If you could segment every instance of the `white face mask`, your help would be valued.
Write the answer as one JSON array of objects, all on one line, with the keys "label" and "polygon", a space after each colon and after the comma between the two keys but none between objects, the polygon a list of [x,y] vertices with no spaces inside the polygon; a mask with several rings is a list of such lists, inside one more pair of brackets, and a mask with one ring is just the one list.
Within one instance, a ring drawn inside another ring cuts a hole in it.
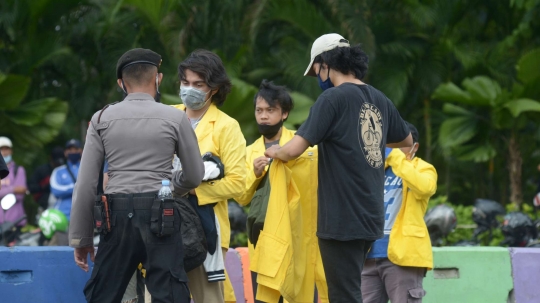
[{"label": "white face mask", "polygon": [[3,158],[6,164],[10,162],[11,162],[12,159],[12,155],[10,155],[3,157]]},{"label": "white face mask", "polygon": [[188,108],[192,110],[198,110],[203,109],[207,102],[211,98],[205,99],[208,94],[196,88],[189,86],[181,86],[179,95],[184,105]]}]

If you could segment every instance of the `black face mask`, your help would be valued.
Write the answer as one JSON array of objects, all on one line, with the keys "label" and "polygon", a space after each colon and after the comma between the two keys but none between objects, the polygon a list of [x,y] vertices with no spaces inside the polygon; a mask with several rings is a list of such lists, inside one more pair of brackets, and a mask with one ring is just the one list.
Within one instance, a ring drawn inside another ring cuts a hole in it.
[{"label": "black face mask", "polygon": [[283,124],[283,120],[281,120],[281,121],[274,125],[266,125],[258,124],[258,129],[260,134],[264,136],[264,137],[268,139],[272,138],[278,133],[281,128]]}]

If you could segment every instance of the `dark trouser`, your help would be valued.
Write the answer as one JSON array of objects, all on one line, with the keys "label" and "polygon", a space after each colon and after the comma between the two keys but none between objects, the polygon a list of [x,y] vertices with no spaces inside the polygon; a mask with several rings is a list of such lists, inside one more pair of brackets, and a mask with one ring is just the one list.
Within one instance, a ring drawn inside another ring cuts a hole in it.
[{"label": "dark trouser", "polygon": [[362,274],[362,291],[364,303],[385,303],[389,300],[393,303],[421,303],[426,293],[423,288],[422,283],[426,272],[426,268],[416,267],[405,267],[394,264],[387,258],[367,259]]},{"label": "dark trouser", "polygon": [[365,259],[373,241],[360,240],[342,241],[318,238],[323,266],[325,271],[329,294],[329,301],[332,303],[362,303],[361,280],[361,275]]},{"label": "dark trouser", "polygon": [[99,244],[91,277],[84,289],[87,302],[112,303],[119,303],[133,274],[139,263],[143,263],[146,270],[146,277],[145,281],[154,303],[187,303],[191,300],[187,284],[187,277],[183,265],[183,249],[180,231],[180,215],[178,211],[174,211],[174,232],[171,236],[157,237],[150,230],[151,205],[153,201],[153,194],[138,194],[136,195],[114,195],[111,203],[112,207],[111,219],[113,227],[112,231],[106,235],[101,235]]}]

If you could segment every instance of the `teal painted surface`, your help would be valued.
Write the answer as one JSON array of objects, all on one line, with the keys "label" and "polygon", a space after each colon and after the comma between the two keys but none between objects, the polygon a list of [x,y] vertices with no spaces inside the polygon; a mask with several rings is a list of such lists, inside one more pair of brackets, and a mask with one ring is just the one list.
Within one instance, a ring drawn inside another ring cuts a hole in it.
[{"label": "teal painted surface", "polygon": [[[464,303],[507,303],[509,293],[513,288],[510,254],[507,248],[497,247],[443,247],[441,248],[433,248],[434,258],[434,270],[428,272],[424,282],[424,288],[427,293],[423,301],[425,303],[453,303],[457,302]],[[451,269],[455,267],[458,271],[458,278],[453,275],[457,272],[450,270],[443,271],[439,269]],[[440,277],[446,275],[450,278]]]}]

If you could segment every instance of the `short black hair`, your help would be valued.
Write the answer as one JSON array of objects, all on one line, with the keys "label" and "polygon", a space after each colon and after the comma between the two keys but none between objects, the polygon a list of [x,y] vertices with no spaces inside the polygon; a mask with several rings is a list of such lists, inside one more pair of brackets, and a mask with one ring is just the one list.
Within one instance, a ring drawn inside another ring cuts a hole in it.
[{"label": "short black hair", "polygon": [[314,59],[314,63],[325,63],[330,68],[338,71],[344,74],[354,74],[357,79],[362,80],[365,76],[368,70],[369,59],[366,53],[362,49],[360,44],[350,47],[337,47],[331,50],[325,52],[319,55]]},{"label": "short black hair", "polygon": [[202,49],[197,49],[190,54],[186,59],[179,64],[178,69],[178,76],[180,81],[185,80],[185,70],[191,70],[200,76],[210,88],[211,90],[218,89],[217,93],[213,95],[212,100],[217,106],[221,106],[225,101],[226,97],[230,93],[232,85],[230,80],[226,72],[222,61],[218,55],[210,51]]},{"label": "short black hair", "polygon": [[269,106],[275,107],[279,103],[283,113],[290,113],[294,107],[293,101],[285,86],[280,86],[275,84],[271,81],[265,79],[260,83],[259,91],[255,94],[254,99],[254,106],[256,106],[258,96],[262,98],[267,102]]},{"label": "short black hair", "polygon": [[414,125],[409,122],[406,121],[406,123],[408,126],[413,139],[413,142],[417,143],[419,139],[419,133],[417,129]]},{"label": "short black hair", "polygon": [[133,64],[126,67],[122,70],[122,77],[123,81],[129,84],[138,86],[142,85],[146,85],[154,81],[155,81],[155,76],[158,70],[156,66],[150,64],[141,63],[137,64]]}]

